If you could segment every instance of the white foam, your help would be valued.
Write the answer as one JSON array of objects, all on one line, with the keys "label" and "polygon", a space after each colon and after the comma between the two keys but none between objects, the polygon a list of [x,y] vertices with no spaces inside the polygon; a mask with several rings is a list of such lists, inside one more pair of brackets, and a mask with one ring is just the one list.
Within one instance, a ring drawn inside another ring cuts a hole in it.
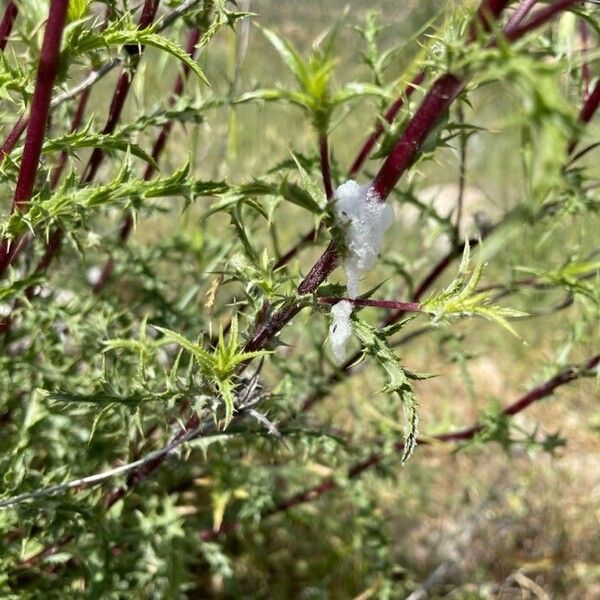
[{"label": "white foam", "polygon": [[335,194],[334,212],[338,223],[344,230],[347,253],[344,262],[349,297],[356,298],[359,294],[360,280],[364,273],[372,269],[376,262],[382,243],[384,232],[393,224],[394,216],[392,207],[380,199],[373,191],[370,185],[361,186],[352,179],[337,187]]},{"label": "white foam", "polygon": [[332,352],[337,363],[342,364],[346,357],[346,346],[352,335],[352,325],[350,317],[353,309],[352,303],[348,300],[344,300],[339,302],[331,307],[331,314],[332,318],[329,333]]}]

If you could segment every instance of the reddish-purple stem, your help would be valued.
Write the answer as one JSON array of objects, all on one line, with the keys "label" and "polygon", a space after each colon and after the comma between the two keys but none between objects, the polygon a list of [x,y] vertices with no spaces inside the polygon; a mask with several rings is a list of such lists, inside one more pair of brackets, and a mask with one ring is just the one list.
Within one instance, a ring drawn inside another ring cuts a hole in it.
[{"label": "reddish-purple stem", "polygon": [[58,68],[61,43],[68,5],[68,0],[51,0],[48,20],[46,25],[37,74],[35,87],[31,105],[30,117],[13,201],[13,207],[17,208],[30,199],[34,188],[43,142],[45,137],[53,86]]},{"label": "reddish-purple stem", "polygon": [[0,150],[0,161],[12,151],[26,129],[29,122],[29,118],[21,115],[9,133]]},{"label": "reddish-purple stem", "polygon": [[[43,142],[45,137],[51,99],[54,82],[58,68],[61,41],[66,19],[68,0],[51,0],[40,56],[25,142],[11,210],[20,209],[31,197],[35,184]],[[0,243],[0,276],[4,273],[14,254],[10,248],[11,244],[4,239]]]},{"label": "reddish-purple stem", "polygon": [[[598,79],[592,91],[588,95],[579,114],[579,122],[584,125],[590,121],[600,105],[600,79]],[[578,139],[574,138],[569,144],[568,149],[568,153],[571,154],[577,146]]]},{"label": "reddish-purple stem", "polygon": [[[81,126],[91,91],[91,87],[83,91],[80,97],[74,114],[72,119],[70,131],[73,133],[77,131]],[[69,154],[67,150],[63,150],[60,155],[59,162],[53,170],[51,175],[50,186],[53,190],[57,186],[61,175],[67,163]]]},{"label": "reddish-purple stem", "polygon": [[[578,367],[573,367],[559,373],[542,384],[534,388],[511,404],[504,408],[503,413],[507,416],[512,416],[523,411],[536,402],[552,394],[555,389],[577,379],[583,374],[588,373],[598,367],[600,363],[600,353]],[[325,493],[337,488],[337,484],[333,478],[326,478],[320,483],[277,503],[274,507],[264,513],[263,518],[288,510],[301,504],[317,500]],[[418,440],[419,445],[428,445],[433,440],[440,442],[458,442],[471,440],[485,428],[479,421],[470,427],[455,431],[435,435],[428,438]],[[354,479],[370,468],[380,463],[387,456],[378,452],[373,454],[348,469],[347,478]],[[199,533],[201,539],[208,541],[238,528],[240,524],[237,520],[224,523],[218,530],[208,529]],[[394,446],[394,450],[398,453],[404,452],[404,441],[398,441]]]},{"label": "reddish-purple stem", "polygon": [[492,30],[493,25],[510,2],[510,0],[484,0],[479,7],[475,18],[470,26],[469,35],[469,41],[472,41],[476,37],[478,29],[482,28],[484,31],[488,32]]},{"label": "reddish-purple stem", "polygon": [[588,123],[591,119],[598,108],[600,101],[600,78],[596,83],[592,91],[588,95],[585,101],[579,116],[579,121],[584,124]]},{"label": "reddish-purple stem", "polygon": [[[348,177],[352,178],[359,172],[372,150],[378,140],[384,131],[384,126],[382,121],[378,121],[375,129],[364,143],[349,170]],[[423,82],[425,78],[425,71],[420,71],[408,85],[401,96],[394,101],[382,117],[387,123],[391,123],[396,117],[398,113],[413,93]]]},{"label": "reddish-purple stem", "polygon": [[519,26],[524,19],[529,13],[534,6],[539,0],[523,0],[516,8],[509,18],[504,31],[510,31]]},{"label": "reddish-purple stem", "polygon": [[405,312],[420,312],[424,309],[420,303],[412,302],[405,302],[389,300],[365,299],[359,298],[337,297],[320,297],[316,299],[318,303],[331,305],[336,304],[341,301],[347,301],[357,306],[372,307],[376,308],[393,309],[401,310]]},{"label": "reddish-purple stem", "polygon": [[333,198],[333,190],[331,176],[329,152],[328,135],[326,131],[319,132],[319,145],[320,161],[323,183],[326,196],[328,200]]},{"label": "reddish-purple stem", "polygon": [[584,0],[557,0],[557,1],[537,11],[524,23],[504,32],[507,40],[514,41],[522,37],[527,33],[539,27],[549,21],[557,14]]},{"label": "reddish-purple stem", "polygon": [[435,81],[403,133],[400,139],[381,167],[374,180],[372,186],[374,193],[383,201],[391,192],[400,178],[412,163],[430,133],[441,117],[464,88],[465,82],[449,72]]},{"label": "reddish-purple stem", "polygon": [[[162,127],[155,141],[152,151],[152,156],[155,162],[158,162],[172,129],[174,122],[170,119]],[[185,82],[189,76],[190,68],[187,64],[184,64],[176,80],[172,94],[168,101],[171,106],[177,97],[181,96],[183,91]],[[110,256],[106,262],[97,281],[94,285],[93,290],[95,294],[99,293],[104,287],[108,281],[114,269],[114,259]],[[128,238],[131,232],[133,225],[133,218],[131,214],[127,214],[120,225],[119,238],[120,243],[124,243]],[[196,47],[200,39],[200,30],[194,27],[190,32],[186,49],[188,54],[193,58],[197,51]],[[144,178],[147,182],[155,175],[156,168],[153,164],[148,163],[144,174]]]},{"label": "reddish-purple stem", "polygon": [[[134,63],[134,69],[125,67],[122,68],[110,105],[108,117],[102,132],[104,134],[112,134],[119,120],[132,84],[138,62],[145,47],[136,45],[128,49]],[[94,178],[103,161],[105,154],[101,148],[95,148],[92,153],[86,167],[82,178],[85,183],[91,182]],[[159,0],[145,0],[138,24],[138,29],[142,30],[148,28],[152,23],[155,17],[159,4]]]},{"label": "reddish-purple stem", "polygon": [[0,22],[0,51],[4,50],[6,46],[8,38],[11,34],[14,23],[18,13],[18,6],[11,0],[9,0],[4,12],[2,19]]}]

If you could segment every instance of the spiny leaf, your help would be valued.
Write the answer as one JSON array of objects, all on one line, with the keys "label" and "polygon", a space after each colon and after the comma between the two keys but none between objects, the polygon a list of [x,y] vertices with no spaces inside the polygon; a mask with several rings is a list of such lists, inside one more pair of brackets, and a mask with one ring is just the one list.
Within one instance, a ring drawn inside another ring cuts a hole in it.
[{"label": "spiny leaf", "polygon": [[47,140],[44,144],[43,149],[43,153],[51,153],[60,150],[67,150],[70,154],[74,149],[91,147],[100,149],[106,152],[116,151],[129,152],[135,156],[158,168],[156,161],[145,151],[137,144],[129,140],[120,133],[110,134],[106,134],[91,131],[91,120],[87,127],[80,131],[68,133],[61,136]]},{"label": "spiny leaf", "polygon": [[458,317],[478,315],[498,324],[518,338],[517,333],[506,318],[527,316],[527,313],[506,307],[491,304],[491,294],[487,292],[477,292],[476,289],[483,274],[483,264],[478,264],[469,276],[470,250],[468,242],[466,242],[457,277],[443,292],[433,295],[423,303],[423,311],[431,313],[434,317],[434,322],[450,317]]},{"label": "spiny leaf", "polygon": [[384,332],[373,327],[359,319],[353,319],[355,332],[363,344],[365,353],[373,357],[386,374],[387,380],[384,391],[398,396],[402,404],[405,424],[405,430],[402,465],[408,460],[416,447],[418,434],[418,403],[410,379],[416,378],[413,373],[408,374],[402,366],[399,359],[395,354],[389,344]]}]

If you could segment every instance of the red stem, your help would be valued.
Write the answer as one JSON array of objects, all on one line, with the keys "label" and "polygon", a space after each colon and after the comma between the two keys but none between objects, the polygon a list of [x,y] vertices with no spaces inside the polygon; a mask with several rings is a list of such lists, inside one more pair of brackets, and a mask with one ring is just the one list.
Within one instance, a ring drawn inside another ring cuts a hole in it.
[{"label": "red stem", "polygon": [[18,6],[11,0],[9,0],[0,23],[0,51],[4,50],[6,46],[8,38],[11,34],[14,23],[18,13]]},{"label": "red stem", "polygon": [[[348,178],[352,178],[359,172],[379,138],[384,133],[384,124],[379,120],[375,129],[367,139],[355,159],[348,173]],[[396,99],[386,112],[383,117],[387,123],[391,123],[396,117],[398,113],[413,93],[423,82],[425,78],[425,72],[421,70],[408,85],[404,91],[403,95]]]},{"label": "red stem", "polygon": [[332,185],[330,165],[328,137],[327,132],[319,132],[319,148],[321,169],[325,193],[328,200],[332,199],[334,194]]},{"label": "red stem", "polygon": [[[144,50],[143,46],[136,45],[127,48],[133,60],[133,68],[122,67],[122,69],[110,104],[108,117],[102,132],[104,134],[112,134],[119,120],[132,84],[137,69],[137,65]],[[106,154],[99,148],[95,148],[91,155],[83,175],[83,181],[87,183],[91,182],[95,177]],[[138,29],[142,30],[148,28],[152,23],[155,17],[159,4],[159,0],[145,0],[138,24]]]},{"label": "red stem", "polygon": [[[31,197],[35,184],[43,142],[45,136],[53,87],[58,67],[61,41],[66,19],[68,0],[51,0],[39,61],[34,92],[31,105],[30,116],[27,126],[27,133],[11,210],[20,209]],[[4,272],[15,254],[10,250],[11,244],[4,239],[0,243],[0,277]],[[21,118],[9,135],[9,139],[16,137],[14,144],[19,136],[13,136],[19,128],[23,126]]]},{"label": "red stem", "polygon": [[505,28],[505,31],[510,31],[519,26],[524,19],[529,13],[538,0],[523,0],[520,5],[516,7],[516,8],[510,17]]},{"label": "red stem", "polygon": [[472,37],[475,34],[477,27],[482,27],[487,32],[491,31],[493,24],[497,21],[501,14],[510,2],[510,0],[484,0],[479,7],[474,21],[471,26],[470,30]]},{"label": "red stem", "polygon": [[[511,404],[504,408],[503,415],[512,416],[523,411],[536,402],[552,394],[555,389],[577,379],[584,373],[590,372],[600,364],[600,353],[578,367],[573,367],[559,373],[542,384],[534,388]],[[274,507],[263,514],[263,518],[288,510],[301,504],[317,500],[325,493],[337,488],[337,484],[333,478],[326,478],[320,483],[277,503]],[[456,442],[472,440],[483,429],[483,425],[478,421],[473,426],[463,429],[440,434],[419,440],[419,444],[424,445],[430,444],[432,439],[439,442]],[[347,475],[348,479],[354,479],[370,468],[380,463],[386,456],[380,453],[374,453],[348,469]],[[237,529],[241,524],[237,521],[231,521],[223,524],[218,530],[208,529],[200,532],[200,538],[206,541],[214,539],[220,535]],[[394,450],[398,453],[404,452],[404,441],[398,441],[394,446]]]},{"label": "red stem", "polygon": [[[70,131],[73,133],[77,131],[81,126],[91,91],[91,87],[83,91],[80,97],[74,114],[72,119]],[[57,185],[60,179],[60,177],[66,165],[69,154],[67,150],[63,150],[60,155],[59,161],[57,165],[54,169],[51,176],[50,185],[51,189],[54,189]]]},{"label": "red stem", "polygon": [[582,0],[557,0],[557,1],[539,10],[526,22],[504,32],[507,40],[512,41],[516,40],[533,30],[536,29],[550,20],[557,14],[577,4],[582,2]]},{"label": "red stem", "polygon": [[464,88],[465,82],[449,72],[435,81],[403,133],[400,139],[381,167],[372,184],[373,192],[383,201],[388,196],[400,178],[412,163],[417,155],[426,139],[441,117]]},{"label": "red stem", "polygon": [[12,151],[26,129],[29,122],[29,118],[21,115],[9,133],[0,150],[0,161]]},{"label": "red stem", "polygon": [[51,0],[48,19],[45,31],[38,68],[35,87],[31,105],[30,117],[13,202],[13,208],[19,208],[30,199],[35,183],[43,142],[45,137],[53,86],[58,68],[61,41],[68,7],[68,0]]},{"label": "red stem", "polygon": [[[152,151],[152,156],[156,163],[162,154],[173,127],[174,121],[167,121],[162,127],[155,141]],[[187,64],[183,64],[176,80],[171,97],[169,99],[169,105],[173,105],[177,97],[181,96],[186,81],[189,76],[190,68]],[[108,281],[114,269],[114,259],[110,256],[105,263],[97,282],[94,284],[93,291],[96,295],[102,290]],[[199,28],[194,28],[190,31],[186,51],[193,59],[197,51],[196,47],[200,39],[201,34]],[[127,214],[124,218],[120,227],[119,238],[120,243],[125,243],[131,232],[133,225],[133,218],[131,214]],[[156,171],[155,166],[149,163],[144,173],[144,180],[148,181],[153,178]]]},{"label": "red stem", "polygon": [[[585,125],[590,121],[598,108],[600,104],[600,80],[599,78],[594,87],[585,100],[578,119],[581,124]],[[578,144],[578,139],[573,139],[569,144],[568,149],[568,153],[571,154]]]},{"label": "red stem", "polygon": [[588,95],[585,101],[579,116],[579,121],[584,124],[588,123],[591,119],[598,108],[600,101],[600,78],[596,83],[592,91]]}]

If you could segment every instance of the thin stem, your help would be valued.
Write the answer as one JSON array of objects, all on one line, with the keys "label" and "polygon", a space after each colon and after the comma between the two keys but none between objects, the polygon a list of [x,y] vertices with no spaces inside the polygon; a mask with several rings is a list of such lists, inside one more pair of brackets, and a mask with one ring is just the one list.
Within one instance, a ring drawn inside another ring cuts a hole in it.
[{"label": "thin stem", "polygon": [[[144,46],[138,45],[126,46],[134,65],[128,69],[123,68],[120,75],[110,104],[108,117],[101,134],[112,134],[119,120],[134,79],[139,61],[144,50]],[[103,161],[105,154],[101,148],[94,148],[82,177],[84,183],[89,183],[94,179]],[[159,4],[159,0],[145,0],[141,15],[138,24],[138,29],[142,30],[147,28],[153,23]]]},{"label": "thin stem", "polygon": [[505,31],[510,31],[519,26],[524,19],[529,13],[534,6],[539,0],[523,0],[516,8],[510,17],[505,28]]},{"label": "thin stem", "polygon": [[[596,369],[600,363],[600,353],[581,365],[564,370],[540,385],[534,388],[511,404],[503,408],[503,414],[509,417],[513,416],[523,411],[536,402],[552,394],[557,388],[587,375]],[[263,514],[264,518],[283,512],[302,504],[318,500],[322,495],[338,487],[334,478],[326,478],[320,483],[277,503],[274,507],[268,510]],[[446,443],[467,441],[472,439],[485,428],[481,422],[477,422],[470,427],[419,439],[418,444],[423,445],[429,445],[433,441]],[[352,479],[356,478],[369,469],[379,464],[386,458],[385,454],[376,452],[351,467],[347,470],[347,478]],[[223,524],[218,530],[208,529],[200,532],[200,538],[206,541],[214,539],[220,535],[237,529],[240,525],[240,521],[231,521]],[[404,441],[400,440],[394,446],[395,453],[401,453],[404,449]]]},{"label": "thin stem", "polygon": [[53,86],[58,69],[60,48],[69,0],[51,0],[48,20],[46,26],[39,62],[34,93],[31,104],[31,111],[13,202],[13,208],[19,208],[31,197],[35,183],[43,142],[45,137]]},{"label": "thin stem", "polygon": [[22,116],[17,121],[9,133],[0,150],[0,161],[4,159],[12,151],[26,129],[29,121],[27,117]]},{"label": "thin stem", "polygon": [[470,41],[475,38],[478,28],[483,28],[484,31],[488,32],[492,30],[493,25],[499,18],[504,10],[510,2],[510,0],[484,0],[479,7],[476,14],[476,17],[470,27]]},{"label": "thin stem", "polygon": [[0,22],[0,51],[4,51],[9,37],[12,31],[13,25],[18,13],[18,6],[11,0],[9,0],[4,12],[2,19]]},{"label": "thin stem", "polygon": [[[592,118],[600,104],[600,79],[598,79],[593,89],[584,102],[578,118],[579,122],[583,125],[587,124]],[[576,137],[569,143],[568,152],[570,155],[574,151],[579,141]]]},{"label": "thin stem", "polygon": [[[459,141],[459,171],[458,192],[456,208],[456,221],[455,223],[457,234],[460,235],[460,228],[462,219],[466,177],[467,146],[468,142],[468,136],[462,129],[461,131]],[[464,111],[461,104],[458,109],[458,116],[461,124],[464,125]]]},{"label": "thin stem", "polygon": [[[383,121],[379,120],[374,130],[367,139],[359,151],[348,172],[348,178],[354,177],[361,169],[376,143],[384,131]],[[397,98],[384,114],[383,118],[387,123],[391,123],[395,118],[406,102],[419,87],[423,82],[425,78],[425,71],[420,71],[412,80],[408,85],[401,96]]]},{"label": "thin stem", "polygon": [[[86,89],[81,95],[72,119],[70,131],[73,133],[77,131],[81,126],[90,95],[90,89]],[[59,161],[56,167],[53,169],[50,182],[51,189],[53,189],[57,186],[68,159],[69,154],[67,150],[63,150],[60,155]]]},{"label": "thin stem", "polygon": [[584,0],[557,0],[557,1],[539,10],[528,20],[511,29],[504,32],[506,39],[510,41],[514,41],[522,37],[527,33],[540,27],[552,19],[555,15],[568,9],[576,4],[580,3]]},{"label": "thin stem", "polygon": [[580,24],[580,33],[582,46],[581,51],[584,56],[584,58],[581,69],[582,83],[582,88],[584,102],[586,101],[589,95],[591,74],[590,66],[586,55],[589,50],[589,39],[587,23],[581,19]]},{"label": "thin stem", "polygon": [[[50,7],[41,50],[36,79],[25,143],[14,195],[11,210],[20,209],[31,197],[35,184],[43,142],[45,137],[53,85],[58,70],[60,47],[67,14],[68,0],[51,0]],[[0,276],[4,273],[12,258],[13,254],[10,250],[10,244],[3,239],[0,243]],[[12,133],[19,127],[14,127]]]},{"label": "thin stem", "polygon": [[600,78],[596,83],[593,90],[587,97],[585,101],[579,116],[579,121],[584,124],[588,123],[591,119],[598,108],[600,101]]},{"label": "thin stem", "polygon": [[334,194],[332,185],[330,165],[329,152],[328,135],[326,131],[321,131],[319,134],[319,145],[320,161],[323,183],[326,196],[328,200],[332,199]]},{"label": "thin stem", "polygon": [[[153,145],[152,154],[153,159],[157,163],[164,150],[167,141],[171,133],[174,122],[170,119],[162,127]],[[177,77],[172,94],[169,99],[169,105],[173,105],[176,99],[182,94],[186,80],[189,76],[190,68],[187,64],[183,64],[181,69]],[[103,267],[99,277],[93,288],[93,292],[97,294],[103,289],[110,278],[114,269],[114,259],[109,257]],[[122,221],[119,232],[119,242],[122,244],[126,242],[133,228],[133,218],[131,214],[127,214]],[[200,39],[201,34],[199,28],[193,28],[190,32],[186,49],[189,55],[194,58],[197,51],[196,47]],[[149,162],[144,173],[144,180],[148,181],[154,177],[157,168]]]},{"label": "thin stem", "polygon": [[316,302],[323,304],[328,304],[332,305],[342,301],[346,301],[350,302],[356,306],[373,307],[377,308],[401,310],[405,312],[422,312],[423,308],[420,303],[395,301],[391,300],[384,300],[340,297],[319,297]]}]

